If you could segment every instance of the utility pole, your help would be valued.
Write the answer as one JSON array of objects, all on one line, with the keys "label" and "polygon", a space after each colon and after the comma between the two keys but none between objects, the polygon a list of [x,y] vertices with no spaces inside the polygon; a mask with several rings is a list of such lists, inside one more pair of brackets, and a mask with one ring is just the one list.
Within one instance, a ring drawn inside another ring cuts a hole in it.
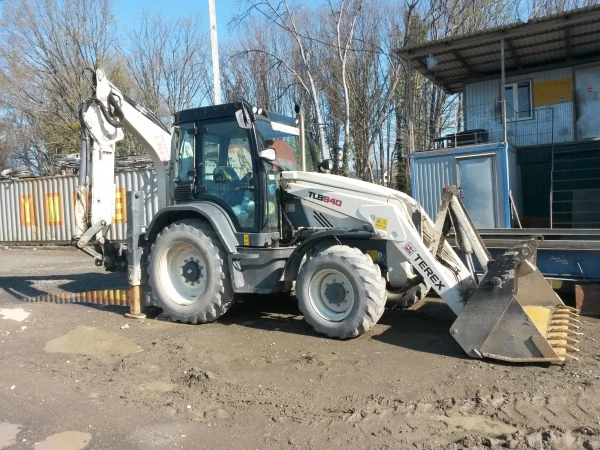
[{"label": "utility pole", "polygon": [[214,84],[214,104],[216,105],[221,104],[221,97],[220,74],[219,58],[218,47],[217,30],[216,17],[215,0],[208,0],[209,4],[209,10],[211,34],[211,43],[212,61]]}]

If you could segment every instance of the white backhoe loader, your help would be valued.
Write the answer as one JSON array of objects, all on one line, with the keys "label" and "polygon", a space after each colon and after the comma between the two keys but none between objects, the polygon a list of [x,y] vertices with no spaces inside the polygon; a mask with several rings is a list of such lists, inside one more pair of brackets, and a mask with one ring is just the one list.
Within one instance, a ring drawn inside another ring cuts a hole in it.
[{"label": "white backhoe loader", "polygon": [[[577,311],[564,305],[535,266],[539,237],[531,237],[492,261],[454,187],[445,188],[435,224],[414,199],[401,192],[361,181],[329,174],[330,161],[318,162],[311,142],[305,139],[303,119],[297,106],[295,119],[259,109],[243,102],[185,110],[174,114],[171,134],[152,113],[136,105],[109,82],[101,70],[97,70],[93,97],[83,105],[81,115],[83,134],[75,245],[93,255],[97,262],[114,271],[128,268],[130,284],[143,287],[145,303],[157,305],[173,320],[199,324],[220,318],[233,304],[237,293],[267,294],[295,290],[304,318],[317,332],[340,339],[356,337],[370,330],[383,314],[388,295],[403,307],[422,299],[431,287],[458,316],[450,332],[469,356],[517,362],[563,362],[574,358],[577,329]],[[143,205],[139,191],[128,195],[128,248],[106,241],[114,209],[113,181],[115,144],[123,137],[122,127],[133,133],[146,147],[156,166],[160,210],[149,223],[143,223]],[[444,239],[452,228],[465,263]],[[473,253],[484,271],[478,280],[474,266]]]}]

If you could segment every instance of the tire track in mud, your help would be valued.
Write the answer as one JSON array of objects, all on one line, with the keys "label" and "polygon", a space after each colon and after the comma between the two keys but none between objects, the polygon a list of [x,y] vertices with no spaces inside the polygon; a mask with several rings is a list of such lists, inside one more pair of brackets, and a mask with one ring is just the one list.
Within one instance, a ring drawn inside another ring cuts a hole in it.
[{"label": "tire track in mud", "polygon": [[[110,355],[104,358],[69,355],[70,364],[50,356],[30,361],[31,368],[62,379],[67,388],[78,380],[76,389],[92,393],[110,392],[110,402],[133,405],[151,414],[183,422],[209,424],[225,433],[235,427],[236,433],[253,432],[268,447],[280,448],[287,445],[321,448],[332,444],[350,447],[403,448],[409,445],[424,449],[450,448],[463,439],[474,448],[484,447],[484,438],[507,444],[514,441],[526,446],[548,435],[554,446],[571,440],[580,444],[595,437],[600,415],[600,407],[594,400],[595,393],[600,391],[600,361],[586,355],[600,349],[593,343],[585,347],[582,362],[564,366],[513,366],[464,359],[444,365],[430,364],[446,371],[444,375],[416,373],[412,379],[404,372],[401,377],[370,362],[368,346],[354,353],[341,350],[325,351],[316,346],[310,350],[288,344],[288,352],[276,352],[273,338],[246,348],[232,338],[221,346],[199,345],[189,339],[194,328],[155,323],[131,337],[144,348],[144,352],[124,356]],[[505,431],[505,426],[519,428],[519,435],[510,439],[495,437],[494,426]],[[216,326],[202,327],[203,339],[223,339]],[[273,428],[286,435],[286,439],[265,431]],[[588,434],[572,431],[587,426]],[[388,376],[387,386],[380,381]],[[380,384],[366,382],[371,378]]]},{"label": "tire track in mud", "polygon": [[[310,442],[316,447],[324,445],[330,440],[352,444],[371,442],[375,439],[402,445],[412,442],[427,448],[444,448],[464,436],[489,436],[494,426],[508,425],[530,433],[552,428],[572,430],[579,426],[597,423],[600,410],[595,401],[587,396],[586,391],[596,392],[599,387],[594,370],[567,369],[566,374],[576,384],[563,388],[565,371],[559,367],[539,370],[538,383],[526,383],[517,391],[517,381],[529,376],[523,368],[515,368],[510,376],[487,388],[474,389],[467,383],[459,390],[460,396],[440,398],[441,388],[426,394],[427,400],[408,402],[399,396],[371,395],[322,395],[317,392],[247,384],[244,380],[233,382],[227,364],[214,373],[192,365],[187,357],[178,353],[194,351],[183,346],[149,362],[148,352],[115,359],[112,364],[87,357],[72,356],[70,378],[81,379],[80,388],[102,390],[108,385],[123,402],[165,412],[170,415],[193,422],[212,423],[216,426],[228,426],[232,423],[244,423],[246,417],[252,417],[263,424],[274,423],[292,437],[292,441],[301,446]],[[275,371],[285,367],[294,371],[318,375],[328,368],[325,358],[317,353],[306,353],[267,363],[262,354],[243,360],[252,371],[258,369],[254,361],[260,361],[259,370],[272,365]],[[128,380],[135,375],[140,385],[149,384],[158,377],[173,388],[168,390],[148,390],[132,394]],[[485,366],[471,368],[473,378],[491,370]],[[210,351],[196,359],[210,361]],[[240,359],[229,362],[229,366],[238,367]],[[431,433],[436,433],[436,443],[431,443]]]}]

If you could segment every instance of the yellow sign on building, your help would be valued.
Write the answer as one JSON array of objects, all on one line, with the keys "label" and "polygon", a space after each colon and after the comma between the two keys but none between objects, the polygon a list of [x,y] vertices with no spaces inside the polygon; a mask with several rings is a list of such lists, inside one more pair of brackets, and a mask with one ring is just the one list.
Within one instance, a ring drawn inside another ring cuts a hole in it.
[{"label": "yellow sign on building", "polygon": [[534,93],[533,97],[534,107],[539,107],[563,103],[568,103],[573,101],[573,93],[572,78],[563,78],[542,82],[535,82],[533,86]]}]

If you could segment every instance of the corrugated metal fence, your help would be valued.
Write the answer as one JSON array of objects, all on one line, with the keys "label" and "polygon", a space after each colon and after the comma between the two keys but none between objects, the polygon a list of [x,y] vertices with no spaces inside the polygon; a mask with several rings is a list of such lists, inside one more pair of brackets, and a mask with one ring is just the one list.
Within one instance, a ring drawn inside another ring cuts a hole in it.
[{"label": "corrugated metal fence", "polygon": [[[64,244],[70,242],[74,228],[74,208],[78,181],[76,176],[61,176],[5,181],[0,181],[0,243],[21,243]],[[114,241],[126,241],[126,192],[138,190],[144,193],[146,223],[149,223],[152,217],[158,210],[158,202],[155,177],[153,171],[143,170],[142,171],[120,172],[115,175],[116,197],[113,221],[108,237]]]}]

